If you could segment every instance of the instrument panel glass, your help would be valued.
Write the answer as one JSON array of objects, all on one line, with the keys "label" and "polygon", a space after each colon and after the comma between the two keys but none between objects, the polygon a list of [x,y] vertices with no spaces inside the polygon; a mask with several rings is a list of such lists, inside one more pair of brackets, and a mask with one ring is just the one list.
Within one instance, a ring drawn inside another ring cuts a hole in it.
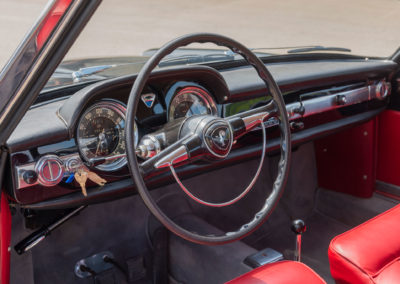
[{"label": "instrument panel glass", "polygon": [[169,107],[168,115],[170,120],[185,117],[190,117],[194,115],[217,115],[217,108],[214,100],[210,94],[206,91],[200,88],[196,87],[186,87],[181,90],[173,97]]},{"label": "instrument panel glass", "polygon": [[[85,111],[78,124],[77,133],[77,140],[80,153],[85,161],[89,162],[93,159],[99,159],[104,158],[105,162],[95,167],[100,170],[107,171],[114,171],[119,169],[127,164],[125,148],[125,124],[126,106],[118,101],[105,100],[94,104]],[[138,135],[138,130],[135,122],[135,141],[137,145]]]}]

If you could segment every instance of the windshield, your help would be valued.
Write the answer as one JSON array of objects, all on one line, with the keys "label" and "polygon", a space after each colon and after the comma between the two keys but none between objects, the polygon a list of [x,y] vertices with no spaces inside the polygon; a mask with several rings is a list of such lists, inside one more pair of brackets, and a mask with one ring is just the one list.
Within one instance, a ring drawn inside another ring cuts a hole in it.
[{"label": "windshield", "polygon": [[[129,63],[140,68],[145,59],[137,56],[150,55],[149,49],[159,47],[172,39],[185,34],[196,32],[211,32],[226,35],[265,55],[274,54],[286,54],[290,52],[323,52],[355,54],[370,57],[388,57],[399,47],[399,39],[396,35],[400,27],[400,21],[396,20],[400,10],[400,2],[396,0],[358,0],[354,1],[334,0],[323,1],[317,0],[280,1],[264,0],[233,1],[229,0],[216,1],[206,0],[201,1],[181,0],[164,1],[160,0],[138,1],[104,0],[65,58],[69,63],[59,68],[56,81],[47,86],[57,85],[67,77],[74,82],[99,79],[110,76],[110,63],[106,60],[99,60],[83,65],[76,65],[74,59],[121,56],[127,60],[121,64]],[[0,66],[3,66],[25,33],[40,13],[47,1],[42,0],[26,1],[1,0],[0,5],[0,37]],[[200,62],[231,59],[230,55],[224,56],[214,50],[203,53]],[[196,48],[217,48],[211,45],[195,45],[190,47],[194,49],[184,55],[195,57],[195,63],[199,62],[199,52]],[[79,69],[94,66],[98,69],[92,70]],[[183,62],[174,60],[173,64]],[[127,58],[136,56],[135,60]],[[77,74],[81,76],[76,79]]]},{"label": "windshield", "polygon": [[400,28],[400,23],[397,19],[400,12],[400,2],[396,0],[357,0],[353,1],[335,0],[322,1],[318,0],[274,1],[257,0],[237,1],[224,0],[220,1],[209,0],[197,1],[180,0],[164,1],[160,0],[138,1],[109,1],[105,0],[67,56],[69,59],[90,56],[107,56],[111,54],[126,55],[138,55],[150,48],[156,48],[176,37],[192,32],[210,32],[219,33],[233,38],[251,48],[304,46],[313,45],[344,47],[351,49],[353,53],[368,56],[388,56],[394,53],[400,42],[400,38],[395,36]]}]

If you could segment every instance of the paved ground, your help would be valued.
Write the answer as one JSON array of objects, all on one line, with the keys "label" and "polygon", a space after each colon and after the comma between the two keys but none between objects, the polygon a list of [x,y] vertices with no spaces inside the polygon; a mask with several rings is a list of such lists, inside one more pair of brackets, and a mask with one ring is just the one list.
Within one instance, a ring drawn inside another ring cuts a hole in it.
[{"label": "paved ground", "polygon": [[[179,35],[199,31],[216,32],[230,36],[252,47],[263,47],[317,44],[348,47],[356,53],[367,55],[390,55],[400,44],[400,0],[287,0],[283,1],[269,0],[158,0],[104,0],[104,2],[68,55],[69,58],[109,55],[136,55],[149,48],[158,46]],[[0,68],[4,64],[35,19],[47,1],[43,0],[0,0]]]}]

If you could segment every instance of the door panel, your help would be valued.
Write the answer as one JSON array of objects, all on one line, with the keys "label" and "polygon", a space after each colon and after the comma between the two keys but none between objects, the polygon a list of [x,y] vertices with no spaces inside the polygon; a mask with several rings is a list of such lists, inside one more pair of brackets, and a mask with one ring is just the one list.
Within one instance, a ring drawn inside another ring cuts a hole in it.
[{"label": "door panel", "polygon": [[0,283],[5,283],[3,284],[9,283],[10,273],[10,251],[9,251],[11,236],[11,216],[9,207],[7,199],[5,194],[1,192],[0,211],[0,274]]},{"label": "door panel", "polygon": [[400,111],[392,110],[387,110],[379,116],[378,142],[378,150],[377,173],[377,189],[387,192],[396,194],[396,187],[399,187],[399,191],[397,195],[400,195]]}]

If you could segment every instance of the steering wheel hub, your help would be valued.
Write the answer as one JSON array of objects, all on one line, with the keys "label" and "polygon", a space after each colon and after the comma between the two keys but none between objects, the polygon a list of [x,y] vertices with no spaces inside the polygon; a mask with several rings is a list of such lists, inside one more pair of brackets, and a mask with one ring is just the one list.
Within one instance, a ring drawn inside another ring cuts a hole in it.
[{"label": "steering wheel hub", "polygon": [[233,144],[233,135],[232,130],[228,122],[221,120],[217,120],[211,122],[204,132],[204,138],[205,144],[210,153],[214,156],[218,158],[225,158],[229,154]]}]

